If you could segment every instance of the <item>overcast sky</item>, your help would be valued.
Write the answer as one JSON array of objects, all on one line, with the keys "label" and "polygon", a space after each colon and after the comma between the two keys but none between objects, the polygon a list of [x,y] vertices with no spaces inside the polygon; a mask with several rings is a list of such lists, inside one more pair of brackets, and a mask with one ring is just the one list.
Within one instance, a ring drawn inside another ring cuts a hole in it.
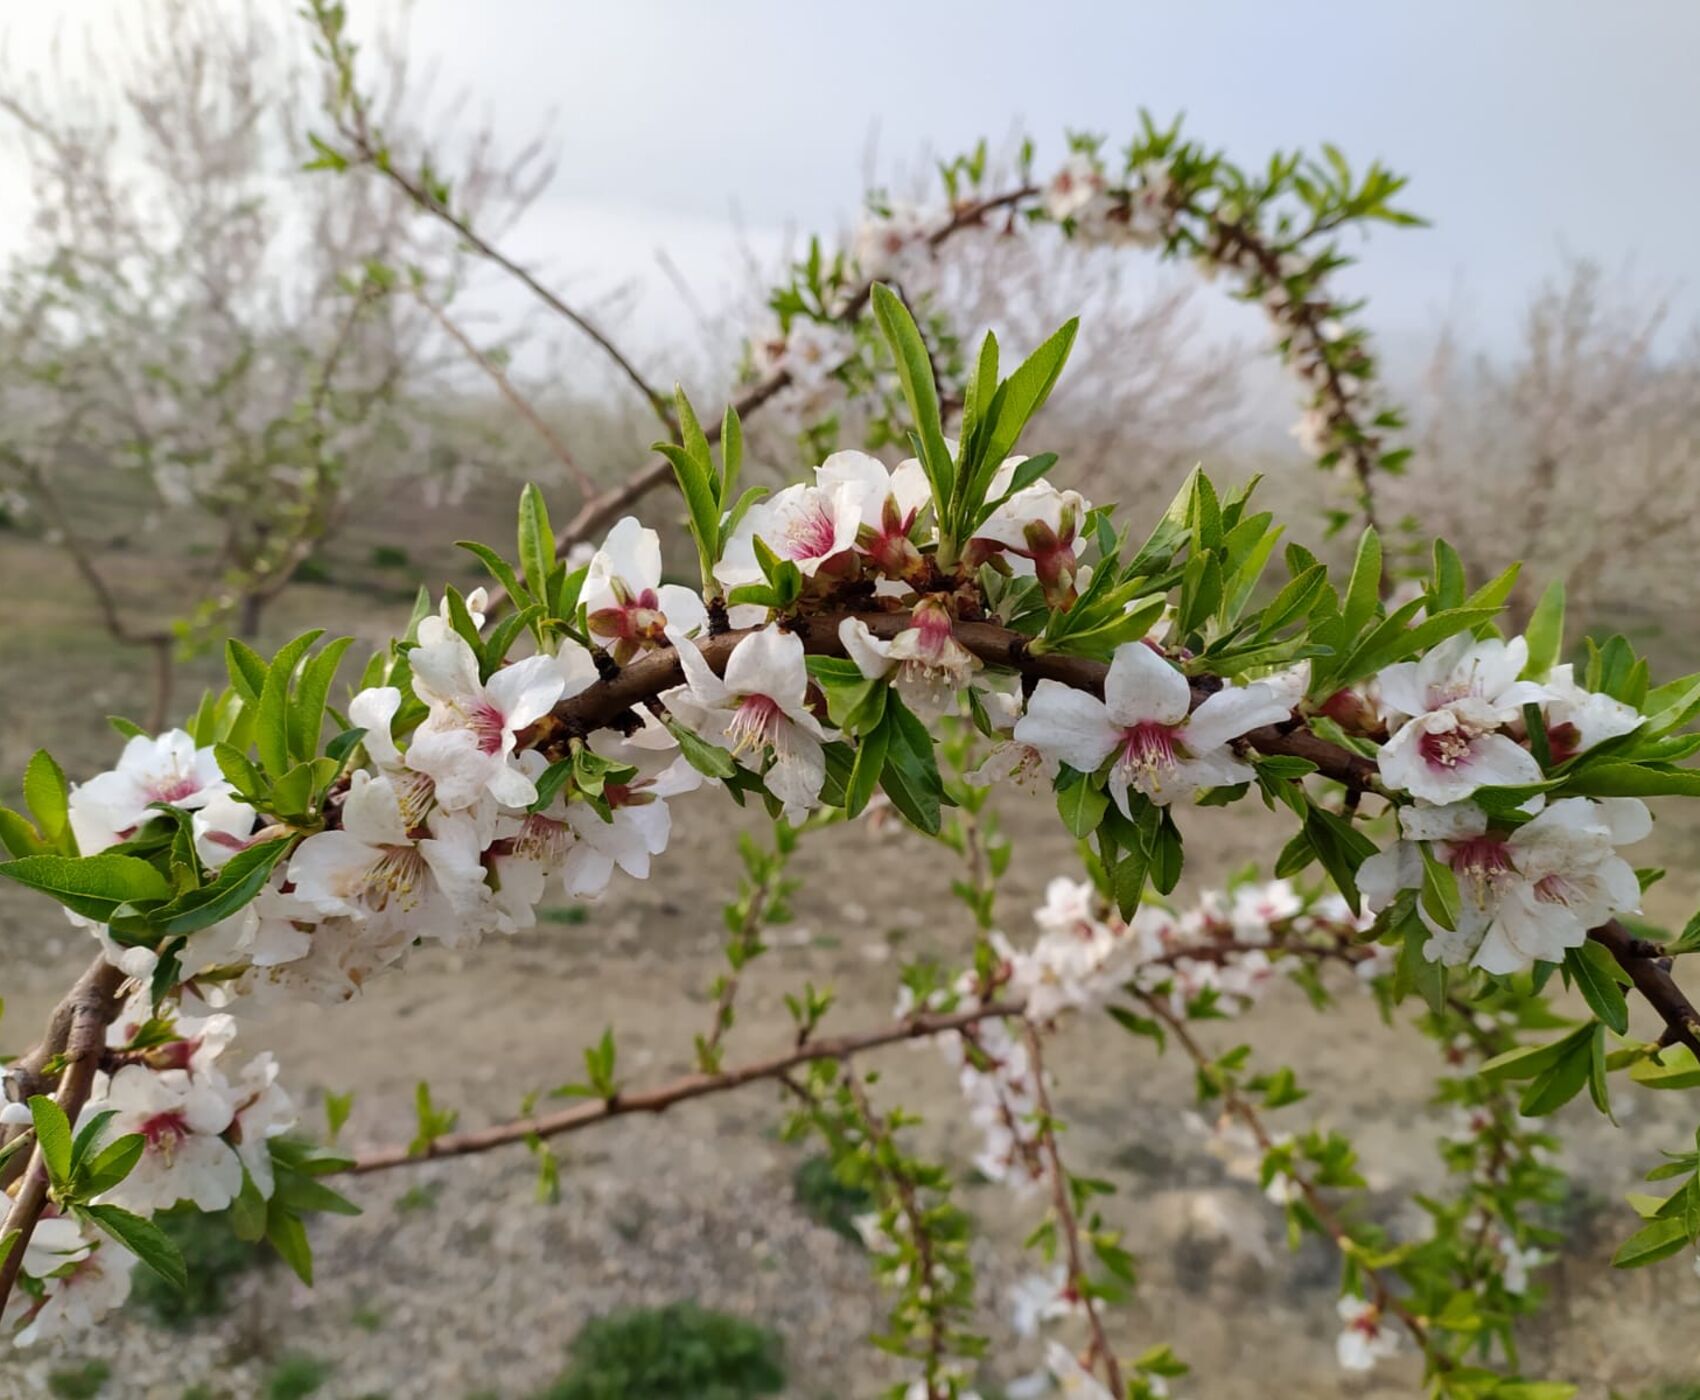
[{"label": "overcast sky", "polygon": [[[1677,290],[1682,321],[1700,307],[1689,273],[1699,224],[1700,6],[1683,0],[1404,0],[1400,3],[1068,3],[1064,0],[865,0],[834,6],[811,0],[417,0],[414,31],[418,51],[440,63],[445,87],[470,89],[500,130],[522,138],[551,110],[560,147],[560,178],[520,235],[519,247],[582,287],[640,275],[661,287],[654,252],[664,248],[712,298],[729,282],[739,220],[758,251],[776,249],[787,230],[841,229],[858,204],[871,140],[885,166],[1027,128],[1053,158],[1068,127],[1124,137],[1145,105],[1161,116],[1184,110],[1193,134],[1253,163],[1275,148],[1335,141],[1358,163],[1376,157],[1413,176],[1406,203],[1435,221],[1432,230],[1377,232],[1355,284],[1372,297],[1370,320],[1391,343],[1414,342],[1451,314],[1489,344],[1505,344],[1534,280],[1568,253],[1590,256],[1655,286]],[[55,25],[112,14],[116,0],[10,1],[0,13],[9,71],[40,63]],[[666,294],[647,296],[638,338],[658,344],[685,322]],[[18,207],[16,167],[0,164],[0,219]],[[358,25],[379,0],[349,0]]]}]

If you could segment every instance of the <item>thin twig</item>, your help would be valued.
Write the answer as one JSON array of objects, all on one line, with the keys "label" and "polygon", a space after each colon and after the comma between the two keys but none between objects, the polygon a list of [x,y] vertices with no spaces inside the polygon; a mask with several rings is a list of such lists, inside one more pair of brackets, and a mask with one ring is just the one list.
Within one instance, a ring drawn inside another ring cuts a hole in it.
[{"label": "thin twig", "polygon": [[557,460],[572,476],[584,498],[589,499],[597,493],[595,483],[554,430],[525,397],[518,391],[502,368],[479,348],[475,343],[421,287],[414,287],[414,296],[439,326],[492,381],[503,396],[545,443]]},{"label": "thin twig", "polygon": [[878,1047],[941,1035],[988,1019],[1020,1016],[1023,1007],[1020,1002],[1000,1002],[946,1014],[921,1015],[874,1030],[808,1042],[789,1051],[715,1073],[693,1073],[647,1090],[618,1093],[610,1098],[580,1103],[569,1109],[436,1138],[422,1154],[400,1145],[378,1148],[358,1155],[346,1171],[362,1173],[409,1165],[432,1159],[477,1153],[535,1137],[545,1138],[576,1131],[610,1118],[639,1113],[660,1113],[680,1102],[728,1091],[762,1080],[783,1078],[790,1070],[808,1062],[828,1059],[845,1060]]},{"label": "thin twig", "polygon": [[[1342,1253],[1354,1259],[1369,1284],[1377,1309],[1397,1316],[1423,1352],[1439,1364],[1448,1364],[1448,1358],[1430,1351],[1428,1326],[1393,1293],[1380,1272],[1365,1265],[1358,1245],[1314,1183],[1296,1171],[1287,1173],[1304,1197],[1308,1208]],[[1163,997],[1143,992],[1133,991],[1156,1019],[1160,1020],[1200,1070],[1207,1070],[1214,1062],[1191,1033],[1183,1018],[1175,1014]],[[1265,1154],[1277,1147],[1255,1107],[1229,1083],[1220,1085],[1224,1106],[1245,1124]]]},{"label": "thin twig", "polygon": [[1049,1163],[1053,1205],[1065,1241],[1070,1282],[1084,1309],[1091,1337],[1091,1351],[1087,1367],[1101,1360],[1111,1395],[1119,1396],[1124,1393],[1120,1368],[1103,1326],[1080,1247],[1080,1228],[1073,1209],[1069,1179],[1063,1167],[1056,1136],[1054,1115],[1045,1081],[1040,1034],[1032,1021],[1024,1021],[1034,1092],[1039,1114],[1039,1130],[1042,1147]]}]

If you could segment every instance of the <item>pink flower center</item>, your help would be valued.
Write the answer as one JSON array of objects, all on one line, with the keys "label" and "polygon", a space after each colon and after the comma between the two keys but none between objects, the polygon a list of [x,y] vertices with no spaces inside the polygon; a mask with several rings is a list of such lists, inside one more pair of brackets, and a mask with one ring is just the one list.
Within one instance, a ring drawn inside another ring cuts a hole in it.
[{"label": "pink flower center", "polygon": [[740,702],[728,727],[727,734],[734,742],[732,752],[735,755],[748,751],[756,751],[774,740],[778,732],[782,712],[778,703],[766,695],[750,694]]},{"label": "pink flower center", "polygon": [[411,909],[417,902],[419,889],[426,881],[428,870],[424,859],[416,846],[380,846],[381,855],[364,873],[359,894],[366,906],[375,912],[383,912],[394,898],[401,910]]},{"label": "pink flower center", "polygon": [[1477,906],[1484,905],[1491,888],[1515,869],[1508,843],[1500,836],[1488,834],[1458,842],[1452,846],[1449,863],[1461,884],[1470,886]]},{"label": "pink flower center", "polygon": [[149,1149],[162,1152],[169,1156],[179,1142],[188,1136],[190,1131],[182,1110],[172,1110],[153,1115],[142,1122],[137,1130],[144,1138]]},{"label": "pink flower center", "polygon": [[576,837],[572,828],[565,823],[534,813],[527,817],[521,829],[511,840],[511,853],[522,858],[532,860],[551,867],[560,865]]},{"label": "pink flower center", "polygon": [[1142,721],[1123,731],[1121,743],[1121,763],[1134,771],[1153,776],[1172,770],[1176,766],[1181,747],[1178,741],[1179,727],[1166,725],[1153,721]]},{"label": "pink flower center", "polygon": [[787,523],[785,541],[789,557],[794,560],[811,560],[824,558],[835,552],[837,533],[834,520],[822,501],[815,499],[800,509]]},{"label": "pink flower center", "polygon": [[1533,887],[1537,899],[1544,903],[1568,906],[1579,892],[1573,883],[1561,874],[1554,873],[1541,878]]},{"label": "pink flower center", "polygon": [[1418,750],[1424,761],[1433,768],[1451,771],[1470,758],[1470,737],[1463,729],[1453,729],[1439,732],[1424,732],[1418,742]]},{"label": "pink flower center", "polygon": [[152,801],[175,804],[200,792],[203,785],[199,779],[191,775],[173,775],[150,786],[148,791]]},{"label": "pink flower center", "polygon": [[467,716],[468,726],[475,738],[479,751],[487,755],[499,754],[503,751],[506,737],[506,723],[504,715],[486,700],[477,704]]}]

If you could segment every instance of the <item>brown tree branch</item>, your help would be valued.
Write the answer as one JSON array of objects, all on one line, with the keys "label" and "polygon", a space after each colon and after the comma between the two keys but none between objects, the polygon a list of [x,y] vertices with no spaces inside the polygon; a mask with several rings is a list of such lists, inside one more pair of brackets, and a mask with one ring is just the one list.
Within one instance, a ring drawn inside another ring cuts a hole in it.
[{"label": "brown tree branch", "polygon": [[388,1146],[359,1154],[346,1170],[361,1174],[430,1160],[486,1151],[535,1136],[545,1138],[580,1130],[608,1119],[636,1113],[660,1113],[678,1103],[738,1088],[761,1080],[780,1079],[797,1066],[816,1060],[844,1060],[873,1049],[959,1030],[987,1019],[1020,1016],[1022,1003],[1001,1001],[951,1013],[919,1015],[875,1030],[810,1041],[785,1052],[715,1073],[693,1073],[644,1091],[620,1092],[609,1098],[579,1103],[570,1108],[475,1130],[444,1135],[434,1139],[423,1154],[413,1154],[407,1146]]},{"label": "brown tree branch", "polygon": [[[125,973],[102,960],[85,972],[64,1002],[50,1015],[49,1038],[63,1024],[63,1049],[52,1052],[48,1058],[63,1056],[64,1066],[54,1098],[73,1126],[87,1098],[98,1066],[107,1026],[119,1010],[118,992],[125,980]],[[49,1180],[43,1152],[39,1144],[31,1152],[24,1175],[0,1229],[0,1239],[17,1234],[0,1266],[0,1312],[4,1308],[21,1267],[24,1253],[48,1202]]]},{"label": "brown tree branch", "polygon": [[557,460],[573,478],[585,501],[596,495],[595,483],[554,430],[526,398],[517,390],[501,367],[480,349],[457,323],[422,288],[415,286],[414,296],[439,326],[495,385],[505,399],[545,443]]},{"label": "brown tree branch", "polygon": [[1092,1291],[1080,1244],[1080,1228],[1073,1209],[1069,1179],[1063,1167],[1056,1136],[1054,1115],[1046,1085],[1040,1035],[1031,1021],[1026,1021],[1025,1030],[1038,1113],[1041,1144],[1049,1167],[1053,1205],[1060,1233],[1064,1235],[1070,1283],[1083,1305],[1092,1342],[1088,1368],[1101,1361],[1111,1394],[1118,1397],[1124,1393],[1119,1363],[1109,1342]]},{"label": "brown tree branch", "polygon": [[[558,704],[550,715],[526,732],[524,743],[544,750],[616,723],[620,717],[684,681],[682,668],[672,648],[660,648],[636,659],[613,676]],[[1029,680],[1049,679],[1100,695],[1108,666],[1092,659],[1032,651],[1030,637],[991,622],[955,623],[955,638],[986,665],[1016,671]],[[1375,763],[1323,740],[1292,722],[1260,728],[1244,737],[1251,748],[1262,754],[1304,757],[1315,763],[1323,775],[1359,789],[1379,791],[1379,775]],[[861,620],[876,637],[888,639],[912,625],[907,612],[832,612],[786,620],[809,654],[844,656],[838,628],[847,617]],[[722,673],[733,650],[751,632],[739,629],[696,641],[699,649],[715,672]],[[1216,689],[1209,681],[1193,681],[1195,706]]]},{"label": "brown tree branch", "polygon": [[[1448,1358],[1430,1352],[1428,1328],[1423,1320],[1410,1311],[1391,1290],[1379,1271],[1369,1267],[1359,1256],[1359,1246],[1314,1183],[1294,1171],[1287,1174],[1304,1196],[1306,1205],[1343,1254],[1357,1258],[1360,1271],[1369,1284],[1377,1309],[1397,1316],[1423,1352],[1438,1364],[1446,1364]],[[1184,1019],[1174,1013],[1164,997],[1133,991],[1154,1017],[1159,1020],[1200,1070],[1207,1070],[1214,1062],[1192,1034]],[[1243,1122],[1266,1155],[1277,1147],[1254,1105],[1229,1084],[1220,1085],[1223,1105]]]},{"label": "brown tree branch", "polygon": [[1666,1027],[1666,1042],[1678,1041],[1690,1049],[1700,1060],[1700,1014],[1671,975],[1668,962],[1659,946],[1637,938],[1616,919],[1589,931],[1589,937],[1606,948],[1631,979],[1637,990],[1664,1022]]}]

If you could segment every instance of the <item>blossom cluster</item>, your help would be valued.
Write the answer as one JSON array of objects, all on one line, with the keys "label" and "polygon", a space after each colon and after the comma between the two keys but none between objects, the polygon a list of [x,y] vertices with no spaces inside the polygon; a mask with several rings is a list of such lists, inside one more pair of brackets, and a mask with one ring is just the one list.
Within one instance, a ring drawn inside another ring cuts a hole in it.
[{"label": "blossom cluster", "polygon": [[[145,987],[135,992],[107,1030],[105,1062],[75,1127],[81,1132],[103,1117],[109,1136],[139,1135],[141,1154],[123,1179],[100,1195],[94,1204],[116,1206],[142,1217],[186,1203],[205,1213],[227,1210],[246,1189],[268,1201],[276,1188],[270,1142],[295,1126],[295,1105],[277,1081],[278,1066],[268,1051],[254,1057],[232,1079],[218,1063],[236,1035],[236,1022],[226,1013],[193,1018],[154,1007]],[[10,1298],[3,1326],[22,1347],[89,1327],[127,1298],[135,1257],[72,1215],[60,1214],[40,1221],[21,1264],[28,1285]],[[0,1110],[0,1122],[29,1119],[21,1104]]]},{"label": "blossom cluster", "polygon": [[1508,817],[1471,800],[1482,788],[1540,787],[1545,774],[1533,752],[1528,714],[1536,712],[1550,761],[1564,761],[1636,730],[1644,719],[1630,704],[1578,687],[1569,666],[1557,666],[1542,680],[1523,679],[1529,650],[1524,638],[1476,640],[1467,635],[1449,639],[1419,660],[1387,667],[1349,708],[1376,718],[1385,739],[1376,757],[1383,784],[1417,800],[1399,811],[1400,841],[1363,863],[1358,884],[1373,907],[1386,907],[1400,890],[1419,890],[1424,883],[1424,849],[1453,872],[1461,897],[1454,925],[1447,928],[1420,902],[1416,909],[1431,933],[1424,954],[1445,964],[1472,963],[1490,972],[1511,974],[1540,961],[1557,962],[1606,919],[1639,910],[1641,891],[1634,869],[1617,851],[1649,834],[1652,818],[1640,799],[1571,797],[1548,803],[1538,791]]},{"label": "blossom cluster", "polygon": [[[1066,1014],[1100,1008],[1129,986],[1167,999],[1176,1014],[1236,1015],[1248,1009],[1307,954],[1338,954],[1352,961],[1365,983],[1390,971],[1389,950],[1359,941],[1374,920],[1353,914],[1338,894],[1303,893],[1288,880],[1237,883],[1230,891],[1206,890],[1194,905],[1179,913],[1158,903],[1141,904],[1131,919],[1122,919],[1091,884],[1060,877],[1048,882],[1045,902],[1033,915],[1040,934],[1028,948],[1016,948],[1001,931],[990,936],[998,960],[990,978],[996,989],[1020,1000],[1026,1021],[1046,1028]],[[1046,1181],[1048,1167],[1039,1149],[1039,1102],[1028,1045],[1007,1021],[993,1019],[938,1039],[939,1047],[955,1067],[971,1121],[983,1134],[974,1165],[987,1178],[1027,1190]],[[930,992],[927,1003],[935,1009],[980,994],[984,978],[965,971],[951,988]],[[903,1017],[917,1009],[914,994],[906,987],[897,1008]]]}]

